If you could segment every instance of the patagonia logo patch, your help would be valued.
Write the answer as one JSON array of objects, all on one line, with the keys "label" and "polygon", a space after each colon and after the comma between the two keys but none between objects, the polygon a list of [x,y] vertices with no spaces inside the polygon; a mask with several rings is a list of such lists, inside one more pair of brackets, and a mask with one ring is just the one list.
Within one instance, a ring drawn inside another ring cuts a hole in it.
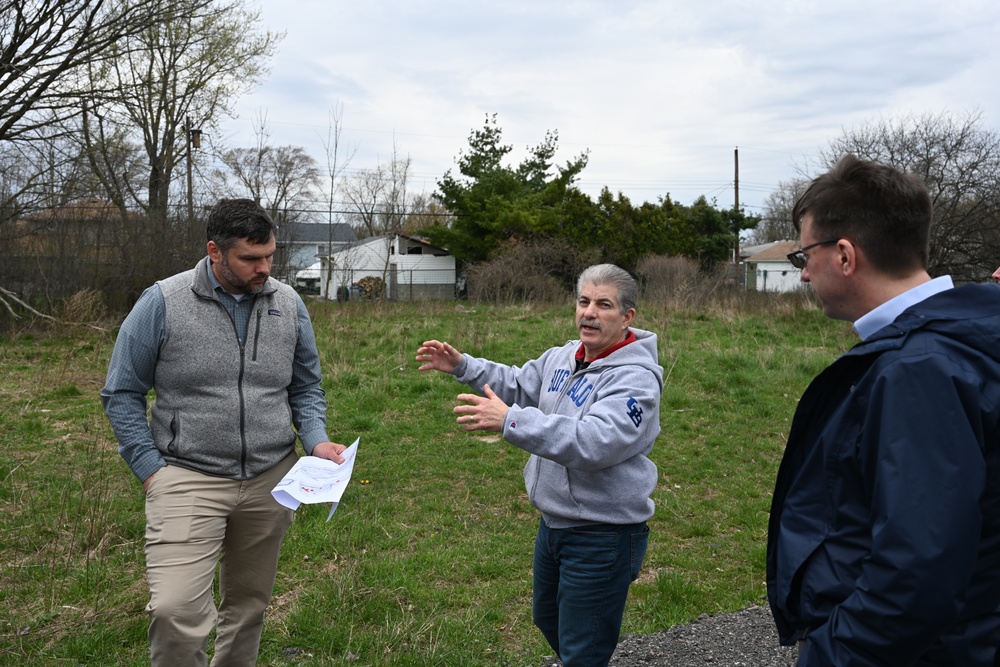
[{"label": "patagonia logo patch", "polygon": [[268,311],[268,315],[280,317],[282,314],[280,310],[276,309],[269,309]]}]

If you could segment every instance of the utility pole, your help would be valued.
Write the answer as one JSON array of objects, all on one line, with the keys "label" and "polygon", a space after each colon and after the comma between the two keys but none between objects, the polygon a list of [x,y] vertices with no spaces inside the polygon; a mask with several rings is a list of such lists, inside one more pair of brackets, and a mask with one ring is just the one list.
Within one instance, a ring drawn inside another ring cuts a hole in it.
[{"label": "utility pole", "polygon": [[193,225],[193,186],[192,163],[192,148],[200,148],[201,140],[201,129],[192,129],[191,124],[190,117],[186,117],[186,121],[184,127],[187,145],[187,157],[186,161],[187,173],[187,192],[188,220],[189,226]]},{"label": "utility pole", "polygon": [[[740,210],[739,187],[739,164],[738,145],[734,150],[734,166],[735,170],[734,183],[734,213],[739,214]],[[737,229],[735,235],[734,264],[738,267],[740,258],[739,249],[740,248],[739,229]]]},{"label": "utility pole", "polygon": [[740,207],[739,190],[739,162],[738,145],[734,150],[734,160],[735,170],[734,185],[735,183],[734,192],[734,208],[738,211]]}]

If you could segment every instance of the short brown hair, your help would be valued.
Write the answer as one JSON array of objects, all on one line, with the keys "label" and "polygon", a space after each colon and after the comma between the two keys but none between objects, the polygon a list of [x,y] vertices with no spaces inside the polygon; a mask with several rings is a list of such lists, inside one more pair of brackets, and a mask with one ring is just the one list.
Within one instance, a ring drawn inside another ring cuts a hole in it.
[{"label": "short brown hair", "polygon": [[276,228],[268,213],[252,199],[222,199],[211,209],[206,226],[207,238],[215,243],[225,253],[240,239],[247,239],[249,243],[260,244],[268,243],[275,234]]},{"label": "short brown hair", "polygon": [[849,154],[842,157],[830,171],[814,179],[793,208],[793,219],[796,229],[800,229],[803,216],[810,213],[813,234],[818,240],[845,238],[858,245],[877,269],[889,275],[898,277],[916,270],[926,270],[929,256],[929,241],[933,210],[926,184],[918,177],[903,173],[887,165],[863,160]]}]

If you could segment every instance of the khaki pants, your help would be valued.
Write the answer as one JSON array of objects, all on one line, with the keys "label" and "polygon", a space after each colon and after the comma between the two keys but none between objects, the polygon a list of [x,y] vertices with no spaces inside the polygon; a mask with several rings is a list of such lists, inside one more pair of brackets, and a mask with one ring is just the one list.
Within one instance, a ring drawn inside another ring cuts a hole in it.
[{"label": "khaki pants", "polygon": [[[256,662],[265,611],[271,597],[281,542],[294,513],[276,502],[270,492],[297,460],[294,453],[267,472],[247,481],[218,478],[176,466],[161,468],[152,479],[147,492],[145,550],[151,600],[146,608],[151,618],[149,633],[152,667],[203,667],[207,664],[206,647],[211,630],[217,625],[213,667],[252,667]],[[219,589],[221,601],[217,611],[213,596],[216,562],[220,564]]]}]

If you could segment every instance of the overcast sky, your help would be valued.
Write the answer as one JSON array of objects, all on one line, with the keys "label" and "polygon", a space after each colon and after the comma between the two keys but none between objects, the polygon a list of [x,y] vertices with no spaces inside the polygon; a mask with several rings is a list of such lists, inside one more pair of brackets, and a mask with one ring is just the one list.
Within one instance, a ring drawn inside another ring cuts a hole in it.
[{"label": "overcast sky", "polygon": [[222,138],[232,146],[254,146],[253,119],[265,113],[273,144],[303,146],[322,165],[331,109],[342,108],[342,145],[354,152],[350,169],[369,169],[392,158],[394,141],[399,155],[411,157],[410,190],[431,192],[488,114],[496,113],[515,164],[552,129],[559,132],[559,165],[589,149],[589,163],[578,184],[593,197],[605,185],[639,203],[667,194],[686,205],[702,194],[728,208],[733,203],[734,149],[739,148],[740,199],[753,214],[779,183],[816,167],[816,155],[847,128],[890,115],[980,111],[986,127],[1000,130],[1000,3],[996,0],[650,0],[364,0],[259,0],[263,28],[285,34],[265,82],[238,102],[239,120],[226,121]]}]

